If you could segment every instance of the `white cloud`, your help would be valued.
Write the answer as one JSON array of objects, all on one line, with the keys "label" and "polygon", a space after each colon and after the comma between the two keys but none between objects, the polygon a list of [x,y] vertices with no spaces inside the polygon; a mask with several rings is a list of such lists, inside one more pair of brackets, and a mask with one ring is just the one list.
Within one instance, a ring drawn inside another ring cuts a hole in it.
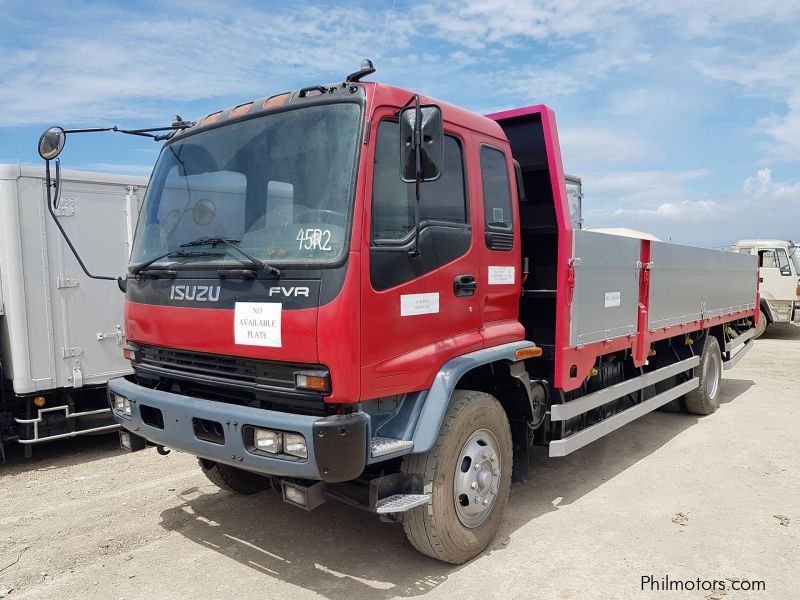
[{"label": "white cloud", "polygon": [[665,240],[711,247],[722,247],[744,238],[765,238],[794,239],[798,237],[797,225],[800,221],[800,182],[774,181],[770,169],[765,168],[746,178],[742,184],[741,191],[715,195],[693,193],[686,188],[685,183],[708,174],[703,171],[673,172],[644,171],[612,174],[597,180],[584,180],[584,220],[587,227],[603,227],[620,226],[647,231]]},{"label": "white cloud", "polygon": [[149,176],[153,169],[153,164],[125,164],[101,162],[84,164],[73,167],[77,170],[81,170],[108,173],[119,173],[133,175]]},{"label": "white cloud", "polygon": [[[286,11],[221,11],[219,15],[182,18],[173,14],[122,13],[115,15],[111,28],[107,9],[77,5],[72,11],[54,9],[49,19],[79,26],[60,26],[58,37],[29,40],[30,47],[9,47],[0,39],[4,65],[0,77],[0,126],[58,121],[71,123],[134,118],[168,117],[161,108],[167,103],[180,107],[199,99],[219,98],[233,94],[256,97],[280,90],[304,74],[317,78],[321,75],[337,81],[356,69],[366,49],[377,50],[383,43],[383,27],[375,27],[374,20],[381,19],[384,13],[349,7],[311,7]],[[392,45],[403,46],[408,29],[402,22],[393,28]]]}]

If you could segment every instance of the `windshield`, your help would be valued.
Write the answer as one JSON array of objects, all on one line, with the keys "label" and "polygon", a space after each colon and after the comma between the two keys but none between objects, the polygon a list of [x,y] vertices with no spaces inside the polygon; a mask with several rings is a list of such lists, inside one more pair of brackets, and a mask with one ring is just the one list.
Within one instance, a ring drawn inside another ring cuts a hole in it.
[{"label": "windshield", "polygon": [[[242,249],[268,264],[331,263],[342,257],[353,194],[353,180],[361,107],[354,102],[306,107],[226,125],[179,140],[165,147],[155,168],[138,221],[131,257],[131,264],[142,264],[158,256],[180,251],[182,245],[203,238],[223,238],[237,241]],[[156,261],[157,265],[170,264],[172,269],[183,264],[241,262],[241,256],[228,245],[213,248],[221,254],[214,258],[197,258],[184,252],[182,256],[168,256]]]},{"label": "windshield", "polygon": [[796,274],[800,274],[800,246],[790,246],[789,250],[791,258],[794,264]]}]

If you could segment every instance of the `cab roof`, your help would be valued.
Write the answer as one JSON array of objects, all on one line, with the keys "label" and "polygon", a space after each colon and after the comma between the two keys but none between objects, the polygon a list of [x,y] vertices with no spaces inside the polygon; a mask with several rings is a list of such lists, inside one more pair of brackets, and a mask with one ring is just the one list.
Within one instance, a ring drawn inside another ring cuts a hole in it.
[{"label": "cab roof", "polygon": [[[405,105],[415,92],[394,86],[373,82],[343,82],[309,87],[251,100],[210,114],[198,120],[190,127],[173,135],[170,141],[207,129],[273,112],[281,111],[288,107],[303,104],[325,104],[338,101],[362,101],[368,106],[370,114],[374,108],[382,106],[398,107]],[[502,140],[507,140],[503,130],[494,120],[429,96],[419,94],[421,104],[436,104],[441,108],[444,121]]]}]

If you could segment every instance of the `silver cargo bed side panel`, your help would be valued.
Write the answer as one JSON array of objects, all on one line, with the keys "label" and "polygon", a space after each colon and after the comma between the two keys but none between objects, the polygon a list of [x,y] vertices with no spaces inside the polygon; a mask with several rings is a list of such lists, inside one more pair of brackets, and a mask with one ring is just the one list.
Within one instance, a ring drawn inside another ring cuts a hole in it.
[{"label": "silver cargo bed side panel", "polygon": [[573,230],[573,249],[575,280],[571,312],[570,345],[574,347],[634,334],[637,326],[639,275],[639,264],[641,240],[637,239],[583,230]]},{"label": "silver cargo bed side panel", "polygon": [[654,330],[755,308],[756,257],[737,253],[683,246],[653,241],[651,245],[652,268],[650,277],[649,306],[649,329]]}]

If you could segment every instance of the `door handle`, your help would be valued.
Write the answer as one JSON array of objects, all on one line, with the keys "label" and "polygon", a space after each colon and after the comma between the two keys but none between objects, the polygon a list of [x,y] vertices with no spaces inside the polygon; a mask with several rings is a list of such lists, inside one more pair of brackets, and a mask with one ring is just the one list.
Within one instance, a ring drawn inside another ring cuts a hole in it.
[{"label": "door handle", "polygon": [[453,287],[454,295],[458,297],[466,297],[474,295],[477,287],[477,281],[473,275],[465,274],[467,275],[459,275],[455,277]]},{"label": "door handle", "polygon": [[763,283],[763,277],[759,277],[758,281],[760,282],[758,283]]}]

